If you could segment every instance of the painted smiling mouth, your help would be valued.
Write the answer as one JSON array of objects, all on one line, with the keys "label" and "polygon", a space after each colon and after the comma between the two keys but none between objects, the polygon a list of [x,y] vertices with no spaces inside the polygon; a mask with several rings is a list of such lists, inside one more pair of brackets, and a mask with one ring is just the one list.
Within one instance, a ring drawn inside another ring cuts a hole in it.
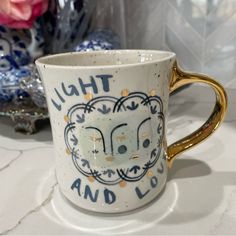
[{"label": "painted smiling mouth", "polygon": [[110,162],[112,162],[115,158],[112,156],[107,156],[105,159]]}]

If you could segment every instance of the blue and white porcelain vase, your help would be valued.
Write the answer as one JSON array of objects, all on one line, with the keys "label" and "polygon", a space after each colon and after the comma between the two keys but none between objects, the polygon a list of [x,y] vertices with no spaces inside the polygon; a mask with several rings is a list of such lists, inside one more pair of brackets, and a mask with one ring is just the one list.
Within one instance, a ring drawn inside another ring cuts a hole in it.
[{"label": "blue and white porcelain vase", "polygon": [[29,30],[20,30],[10,29],[4,26],[0,26],[0,101],[10,101],[13,99],[21,97],[23,98],[29,95],[20,88],[20,81],[24,78],[31,76],[32,67],[28,65],[31,63],[38,57],[43,54],[43,47],[44,41],[39,24],[35,24],[35,27]]},{"label": "blue and white porcelain vase", "polygon": [[88,35],[88,37],[75,48],[75,51],[88,51],[105,50],[120,49],[120,42],[119,38],[115,33],[110,30],[104,29],[99,29],[95,31]]}]

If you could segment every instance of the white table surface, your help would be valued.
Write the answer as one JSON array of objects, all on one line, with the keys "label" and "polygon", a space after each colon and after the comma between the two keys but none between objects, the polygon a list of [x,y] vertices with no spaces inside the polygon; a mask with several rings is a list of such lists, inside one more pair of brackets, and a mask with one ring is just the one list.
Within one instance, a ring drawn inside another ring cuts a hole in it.
[{"label": "white table surface", "polygon": [[[216,133],[197,147],[183,154],[174,163],[173,167],[169,172],[169,179],[165,190],[157,200],[138,210],[122,215],[95,215],[82,212],[75,209],[65,201],[59,193],[54,171],[54,157],[52,139],[49,123],[47,124],[36,134],[28,136],[14,132],[11,121],[5,118],[0,118],[0,234],[31,235],[75,235],[120,235],[124,234],[143,235],[173,234],[186,235],[202,234],[206,235],[219,234],[236,234],[236,90],[228,89],[229,99],[229,110],[225,121]],[[192,87],[172,97],[170,105],[170,113],[168,125],[168,137],[169,143],[189,133],[201,125],[209,114],[213,106],[214,97],[206,87]]]}]

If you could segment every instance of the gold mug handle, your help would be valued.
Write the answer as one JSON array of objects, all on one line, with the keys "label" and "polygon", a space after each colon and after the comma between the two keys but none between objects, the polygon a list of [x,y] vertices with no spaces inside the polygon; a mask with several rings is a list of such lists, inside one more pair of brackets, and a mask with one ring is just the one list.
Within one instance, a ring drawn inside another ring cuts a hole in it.
[{"label": "gold mug handle", "polygon": [[206,122],[198,129],[196,131],[172,144],[167,148],[167,160],[169,169],[172,165],[174,160],[178,155],[201,142],[214,132],[218,128],[220,124],[223,120],[226,112],[227,106],[227,96],[225,91],[223,87],[217,82],[211,78],[205,75],[193,73],[188,73],[181,70],[176,61],[173,67],[173,70],[170,85],[170,93],[177,89],[185,85],[193,83],[204,83],[210,85],[213,89],[215,93],[216,97],[216,103],[212,113]]}]

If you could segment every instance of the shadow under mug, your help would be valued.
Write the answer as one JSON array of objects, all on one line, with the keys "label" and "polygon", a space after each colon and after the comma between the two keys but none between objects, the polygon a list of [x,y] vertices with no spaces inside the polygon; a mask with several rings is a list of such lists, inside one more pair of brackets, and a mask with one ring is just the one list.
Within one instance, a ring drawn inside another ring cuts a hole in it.
[{"label": "shadow under mug", "polygon": [[[144,50],[113,50],[107,51],[68,53],[48,56],[38,59],[36,63],[44,85],[49,111],[56,157],[56,174],[60,189],[64,196],[74,204],[88,210],[107,213],[123,212],[140,207],[154,199],[166,185],[167,171],[171,166],[176,156],[199,143],[212,134],[223,120],[227,105],[227,98],[223,87],[217,82],[205,75],[184,72],[178,67],[175,54],[171,52]],[[168,146],[166,142],[166,116],[168,108],[168,101],[170,93],[181,87],[195,82],[209,84],[216,93],[216,103],[212,113],[205,123],[196,131],[184,138]]]}]

